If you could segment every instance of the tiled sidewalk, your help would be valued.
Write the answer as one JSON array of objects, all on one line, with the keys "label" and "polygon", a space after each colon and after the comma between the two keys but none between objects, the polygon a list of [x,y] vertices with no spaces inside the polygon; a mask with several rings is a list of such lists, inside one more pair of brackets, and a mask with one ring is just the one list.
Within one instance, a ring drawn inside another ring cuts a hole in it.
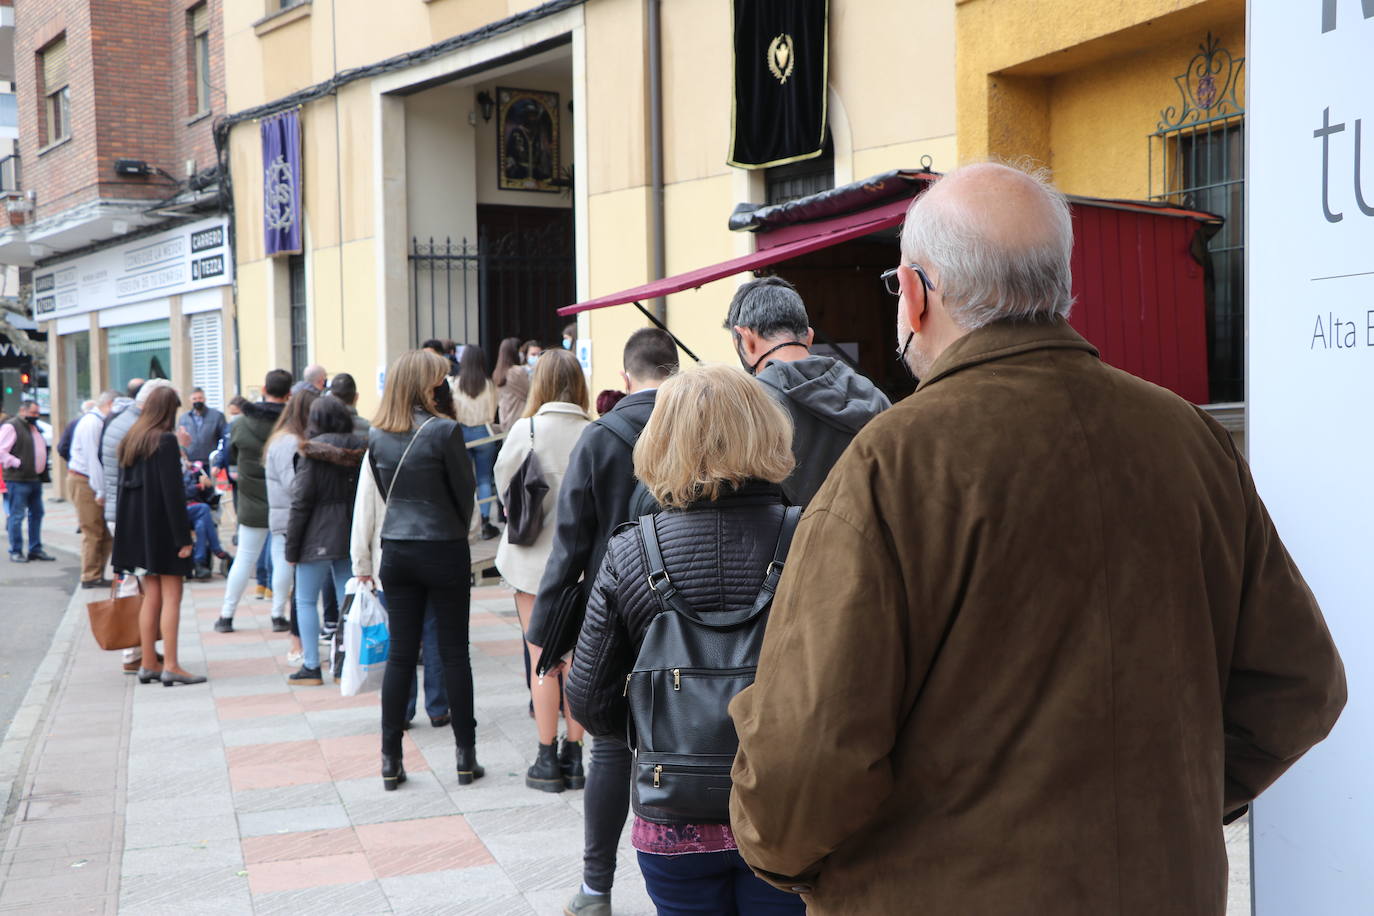
[{"label": "tiled sidewalk", "polygon": [[[582,835],[581,791],[550,795],[524,788],[523,774],[535,745],[513,602],[505,589],[476,589],[472,614],[472,657],[477,693],[478,751],[488,776],[467,787],[456,785],[451,730],[430,728],[422,708],[405,740],[408,783],[388,794],[379,780],[378,696],[341,697],[336,687],[288,687],[285,634],[271,634],[266,601],[242,601],[232,635],[212,632],[224,580],[189,587],[182,614],[181,653],[185,668],[210,675],[208,685],[171,688],[140,684],[120,672],[119,654],[99,651],[88,633],[83,594],[75,594],[50,656],[53,691],[43,718],[3,750],[28,760],[0,865],[0,913],[238,914],[557,914],[580,879]],[[625,831],[614,897],[617,915],[652,914]]]}]

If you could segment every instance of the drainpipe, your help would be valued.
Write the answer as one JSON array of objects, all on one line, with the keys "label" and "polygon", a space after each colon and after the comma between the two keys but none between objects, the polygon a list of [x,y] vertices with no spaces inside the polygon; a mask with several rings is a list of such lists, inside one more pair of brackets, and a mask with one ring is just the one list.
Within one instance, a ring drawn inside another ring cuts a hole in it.
[{"label": "drainpipe", "polygon": [[[662,72],[660,0],[647,0],[648,61],[650,117],[649,121],[650,145],[650,215],[653,250],[653,280],[662,279],[666,274],[662,101]],[[659,322],[667,323],[666,298],[658,297],[651,302],[651,310]]]}]

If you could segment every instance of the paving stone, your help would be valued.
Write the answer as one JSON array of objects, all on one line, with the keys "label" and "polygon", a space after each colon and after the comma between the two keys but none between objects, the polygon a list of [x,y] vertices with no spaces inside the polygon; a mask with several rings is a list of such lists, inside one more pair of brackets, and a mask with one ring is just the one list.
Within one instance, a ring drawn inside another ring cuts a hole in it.
[{"label": "paving stone", "polygon": [[223,721],[221,735],[225,747],[308,740],[316,736],[305,716],[300,714],[295,714],[252,719],[236,719]]},{"label": "paving stone", "polygon": [[258,695],[289,692],[290,688],[286,681],[286,675],[272,673],[263,675],[227,678],[213,682],[213,692],[216,698],[223,697]]},{"label": "paving stone", "polygon": [[[380,885],[395,912],[409,914],[455,912],[466,914],[479,911],[478,906],[520,899],[519,889],[497,864],[478,867],[380,879]],[[442,905],[449,907],[448,911],[434,908]],[[514,912],[524,912],[518,908]]]},{"label": "paving stone", "polygon": [[237,819],[232,815],[217,815],[208,817],[187,818],[176,821],[135,823],[125,825],[124,845],[126,850],[175,845],[196,845],[208,840],[238,838]]},{"label": "paving stone", "polygon": [[360,877],[371,878],[372,872],[364,855],[359,852],[259,863],[248,866],[249,886],[255,898],[265,894],[356,882]]},{"label": "paving stone", "polygon": [[155,799],[128,803],[125,808],[125,824],[171,823],[191,818],[231,815],[235,813],[233,798],[228,791],[204,792],[190,796]]},{"label": "paving stone", "polygon": [[125,850],[120,865],[122,879],[147,875],[164,875],[191,872],[214,868],[233,870],[242,870],[244,860],[239,840],[235,837],[212,839],[190,844],[183,843]]},{"label": "paving stone", "polygon": [[325,829],[266,836],[246,837],[242,842],[244,858],[249,864],[300,859],[318,856],[339,855],[364,852],[354,827],[345,827],[336,829]]},{"label": "paving stone", "polygon": [[[338,916],[345,913],[366,916],[370,914],[389,914],[393,912],[386,896],[376,881],[316,887],[301,890],[259,894],[255,895],[253,911],[257,916]],[[448,913],[456,912],[450,905]]]},{"label": "paving stone", "polygon": [[200,916],[242,916],[253,911],[247,878],[238,874],[244,869],[216,867],[168,874],[152,874],[123,878],[120,883],[119,912],[141,916],[185,916],[190,913]]},{"label": "paving stone", "polygon": [[240,835],[246,838],[276,834],[285,834],[348,827],[350,822],[346,809],[341,803],[336,802],[331,804],[274,810],[251,813],[240,813],[238,817]]},{"label": "paving stone", "polygon": [[185,771],[167,774],[149,773],[128,780],[128,802],[157,801],[190,796],[196,797],[206,793],[229,793],[229,777],[226,771],[218,770],[214,772],[203,773],[194,771]]},{"label": "paving stone", "polygon": [[317,783],[240,791],[233,793],[233,806],[240,813],[267,812],[285,809],[326,805],[340,802],[339,794],[333,783]]},{"label": "paving stone", "polygon": [[458,813],[457,809],[432,772],[408,773],[408,781],[396,791],[388,792],[384,790],[380,776],[335,783],[352,823],[356,825],[408,819],[436,817]]},{"label": "paving stone", "polygon": [[116,798],[112,792],[105,794],[88,793],[40,796],[30,796],[25,805],[22,821],[34,821],[78,816],[114,814]]},{"label": "paving stone", "polygon": [[110,871],[108,867],[92,867],[94,868],[70,869],[68,873],[29,878],[7,878],[0,890],[0,907],[21,904],[44,904],[50,908],[50,912],[63,910],[62,901],[72,898],[82,898],[106,892]]}]

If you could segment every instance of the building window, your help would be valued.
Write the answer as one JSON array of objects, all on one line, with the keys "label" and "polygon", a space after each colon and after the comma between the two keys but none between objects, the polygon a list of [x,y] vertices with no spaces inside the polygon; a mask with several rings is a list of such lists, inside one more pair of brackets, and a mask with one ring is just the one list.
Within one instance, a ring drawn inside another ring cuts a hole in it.
[{"label": "building window", "polygon": [[301,379],[308,362],[307,333],[307,308],[305,260],[303,255],[292,255],[288,257],[289,314],[290,326],[291,368],[294,378]]},{"label": "building window", "polygon": [[221,314],[217,311],[200,313],[190,316],[190,334],[192,363],[191,376],[192,385],[203,389],[208,403],[213,407],[222,408],[224,403],[223,390],[223,351]]},{"label": "building window", "polygon": [[834,188],[834,156],[833,145],[828,130],[826,140],[820,155],[813,158],[765,169],[766,201],[768,205],[780,204]]},{"label": "building window", "polygon": [[187,12],[188,29],[191,40],[191,53],[189,61],[191,68],[190,77],[194,87],[194,109],[197,114],[208,112],[211,106],[210,25],[208,3],[201,3]]},{"label": "building window", "polygon": [[1182,96],[1179,103],[1163,110],[1156,132],[1150,137],[1150,197],[1223,217],[1223,226],[1209,241],[1207,333],[1210,400],[1215,404],[1244,400],[1245,304],[1245,243],[1244,184],[1245,180],[1243,58],[1233,58],[1210,33],[1184,72],[1174,80]]},{"label": "building window", "polygon": [[39,53],[40,61],[40,72],[43,84],[44,145],[50,145],[70,137],[70,96],[68,82],[67,44],[64,36],[55,40]]},{"label": "building window", "polygon": [[131,378],[168,379],[171,362],[170,341],[170,324],[168,318],[151,321],[109,328],[106,333],[108,368],[107,383],[112,389],[123,390]]}]

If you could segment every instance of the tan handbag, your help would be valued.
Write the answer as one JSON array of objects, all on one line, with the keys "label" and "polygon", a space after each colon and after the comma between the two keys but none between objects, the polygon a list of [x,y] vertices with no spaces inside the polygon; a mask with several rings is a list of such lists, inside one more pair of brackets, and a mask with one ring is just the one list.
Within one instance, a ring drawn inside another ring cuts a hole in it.
[{"label": "tan handbag", "polygon": [[110,598],[87,602],[91,631],[98,645],[104,650],[117,650],[141,646],[139,619],[143,597],[141,581],[138,582],[138,594],[121,597],[117,596],[118,583],[112,585]]}]

